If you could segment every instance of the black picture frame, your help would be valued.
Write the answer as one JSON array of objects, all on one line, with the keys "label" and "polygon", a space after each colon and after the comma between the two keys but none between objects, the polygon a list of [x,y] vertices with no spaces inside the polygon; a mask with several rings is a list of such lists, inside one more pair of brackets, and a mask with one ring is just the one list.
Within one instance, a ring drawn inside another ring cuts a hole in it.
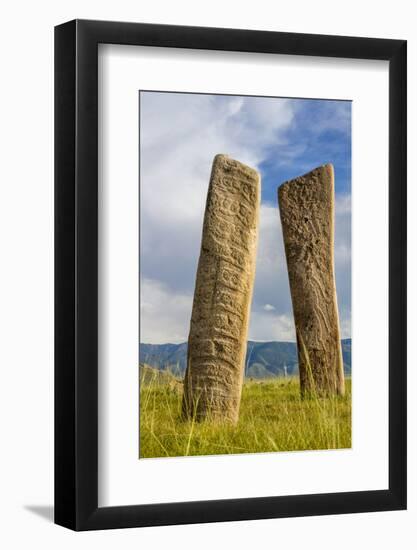
[{"label": "black picture frame", "polygon": [[[85,530],[332,514],[406,509],[406,111],[406,40],[394,40],[213,28],[206,28],[98,21],[74,20],[55,27],[55,523],[76,530]],[[327,494],[312,494],[110,507],[98,507],[98,313],[98,47],[102,43],[330,57],[381,60],[389,61],[389,489]]]}]

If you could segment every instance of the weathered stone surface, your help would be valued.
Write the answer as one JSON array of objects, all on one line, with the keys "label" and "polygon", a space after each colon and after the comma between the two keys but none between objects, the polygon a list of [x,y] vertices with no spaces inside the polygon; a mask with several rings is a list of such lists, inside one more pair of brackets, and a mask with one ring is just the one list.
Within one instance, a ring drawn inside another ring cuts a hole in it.
[{"label": "weathered stone surface", "polygon": [[185,416],[199,420],[206,419],[237,422],[243,381],[249,316],[254,281],[260,198],[260,176],[255,170],[224,155],[217,155],[214,159],[207,198],[200,255],[198,267],[188,345],[187,367],[184,382],[183,412]]},{"label": "weathered stone surface", "polygon": [[332,164],[327,164],[293,180],[283,183],[278,190],[278,196],[296,330],[301,390],[302,394],[313,391],[323,395],[344,394],[344,377],[335,280],[334,259],[334,174]]}]

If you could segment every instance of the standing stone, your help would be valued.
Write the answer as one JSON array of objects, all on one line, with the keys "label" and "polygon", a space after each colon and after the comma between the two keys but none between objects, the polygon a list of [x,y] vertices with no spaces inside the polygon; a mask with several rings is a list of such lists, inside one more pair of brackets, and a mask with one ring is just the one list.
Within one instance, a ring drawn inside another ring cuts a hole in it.
[{"label": "standing stone", "polygon": [[314,392],[320,395],[344,394],[344,377],[335,280],[334,257],[334,172],[331,163],[319,167],[305,175],[284,183],[278,188],[278,197],[289,277],[296,331],[301,391],[302,394]]},{"label": "standing stone", "polygon": [[225,155],[217,155],[214,159],[206,203],[201,249],[198,267],[188,345],[187,367],[184,382],[183,415],[189,418],[237,422],[244,374],[244,363],[246,352],[249,315],[254,283],[260,197],[260,176],[255,170]]}]

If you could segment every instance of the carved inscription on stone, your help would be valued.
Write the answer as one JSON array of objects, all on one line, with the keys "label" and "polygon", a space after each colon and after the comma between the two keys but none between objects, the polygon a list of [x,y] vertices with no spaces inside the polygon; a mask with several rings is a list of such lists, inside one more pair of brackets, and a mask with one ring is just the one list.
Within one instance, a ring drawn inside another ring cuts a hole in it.
[{"label": "carved inscription on stone", "polygon": [[344,394],[344,378],[334,268],[334,174],[332,164],[327,164],[316,169],[305,175],[284,183],[278,188],[278,196],[294,315],[296,329],[301,389],[302,393],[314,391],[322,395]]},{"label": "carved inscription on stone", "polygon": [[255,170],[224,155],[217,155],[214,159],[207,198],[203,229],[202,242],[197,274],[188,346],[187,368],[184,383],[183,414],[189,418],[237,422],[243,381],[249,316],[254,281],[260,197],[260,176]]}]

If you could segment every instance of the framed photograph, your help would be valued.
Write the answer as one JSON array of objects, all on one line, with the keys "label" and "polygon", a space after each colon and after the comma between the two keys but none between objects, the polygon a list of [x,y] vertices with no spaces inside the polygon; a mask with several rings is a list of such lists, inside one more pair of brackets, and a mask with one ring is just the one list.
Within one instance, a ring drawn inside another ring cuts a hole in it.
[{"label": "framed photograph", "polygon": [[396,40],[77,20],[57,26],[55,32],[55,523],[76,530],[86,530],[406,509],[406,41]]}]

